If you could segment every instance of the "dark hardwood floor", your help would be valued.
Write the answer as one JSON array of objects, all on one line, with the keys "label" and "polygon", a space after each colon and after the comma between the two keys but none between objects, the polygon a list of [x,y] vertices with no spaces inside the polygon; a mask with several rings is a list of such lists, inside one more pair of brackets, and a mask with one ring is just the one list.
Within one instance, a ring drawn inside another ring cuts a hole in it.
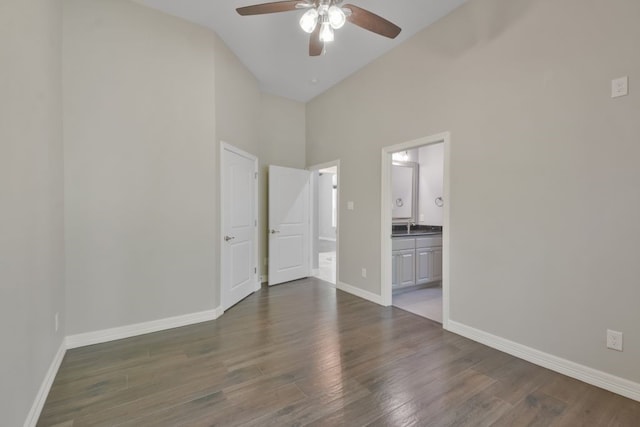
[{"label": "dark hardwood floor", "polygon": [[465,426],[640,426],[639,403],[536,366],[443,330],[439,324],[396,308],[384,308],[337,290],[313,278],[262,290],[250,296],[215,321],[69,351],[65,357],[39,420],[39,426],[230,426],[234,425],[267,426],[311,425],[378,426]]}]

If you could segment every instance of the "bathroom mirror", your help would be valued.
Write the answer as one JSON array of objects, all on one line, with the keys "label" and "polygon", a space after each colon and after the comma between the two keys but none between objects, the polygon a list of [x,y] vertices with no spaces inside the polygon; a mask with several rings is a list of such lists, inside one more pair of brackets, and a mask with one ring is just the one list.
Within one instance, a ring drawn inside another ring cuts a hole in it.
[{"label": "bathroom mirror", "polygon": [[417,222],[418,202],[418,171],[419,165],[414,162],[404,162],[394,161],[392,164],[391,182],[392,194],[392,218],[394,223],[398,223]]}]

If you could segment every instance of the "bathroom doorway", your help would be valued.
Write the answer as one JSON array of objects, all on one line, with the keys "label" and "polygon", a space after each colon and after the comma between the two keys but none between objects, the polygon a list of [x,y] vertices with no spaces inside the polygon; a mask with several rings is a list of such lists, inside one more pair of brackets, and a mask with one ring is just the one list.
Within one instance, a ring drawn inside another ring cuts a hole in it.
[{"label": "bathroom doorway", "polygon": [[392,305],[417,315],[442,323],[442,240],[443,216],[444,143],[440,142],[392,153],[391,193],[392,199]]},{"label": "bathroom doorway", "polygon": [[381,229],[382,239],[382,294],[385,305],[392,305],[404,310],[440,323],[446,328],[449,315],[449,286],[448,277],[449,223],[448,188],[449,134],[442,134],[423,138],[383,149],[382,174],[382,193],[383,197]]},{"label": "bathroom doorway", "polygon": [[311,266],[312,276],[318,278],[335,286],[337,282],[339,241],[339,160],[308,168],[312,173],[311,177],[312,187],[312,255]]}]

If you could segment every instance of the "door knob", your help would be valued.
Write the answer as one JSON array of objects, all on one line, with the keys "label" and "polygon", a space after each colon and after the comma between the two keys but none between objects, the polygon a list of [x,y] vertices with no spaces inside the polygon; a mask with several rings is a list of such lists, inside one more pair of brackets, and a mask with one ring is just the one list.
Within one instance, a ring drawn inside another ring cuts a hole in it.
[{"label": "door knob", "polygon": [[235,237],[226,236],[225,235],[224,240],[228,242],[229,241],[235,239]]},{"label": "door knob", "polygon": [[281,232],[279,230],[271,229],[271,234],[276,234]]}]

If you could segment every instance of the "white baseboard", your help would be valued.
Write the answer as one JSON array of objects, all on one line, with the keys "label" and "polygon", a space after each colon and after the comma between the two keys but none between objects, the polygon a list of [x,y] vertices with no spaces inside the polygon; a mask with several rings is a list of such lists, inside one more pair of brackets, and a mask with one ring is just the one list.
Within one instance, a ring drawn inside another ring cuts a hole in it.
[{"label": "white baseboard", "polygon": [[336,288],[343,291],[364,299],[370,301],[379,305],[383,305],[383,298],[379,295],[370,292],[339,281],[336,283]]},{"label": "white baseboard", "polygon": [[91,332],[73,335],[66,337],[66,348],[69,349],[107,342],[160,331],[189,325],[217,319],[223,314],[222,306],[215,309],[146,322]]},{"label": "white baseboard", "polygon": [[494,335],[451,320],[447,324],[447,330],[530,362],[554,371],[637,401],[640,401],[640,384],[620,377],[579,364]]},{"label": "white baseboard", "polygon": [[25,427],[29,427],[36,426],[54,380],[66,352],[65,340],[63,339],[58,350],[53,359],[39,389],[35,399],[29,412],[24,424]]}]

